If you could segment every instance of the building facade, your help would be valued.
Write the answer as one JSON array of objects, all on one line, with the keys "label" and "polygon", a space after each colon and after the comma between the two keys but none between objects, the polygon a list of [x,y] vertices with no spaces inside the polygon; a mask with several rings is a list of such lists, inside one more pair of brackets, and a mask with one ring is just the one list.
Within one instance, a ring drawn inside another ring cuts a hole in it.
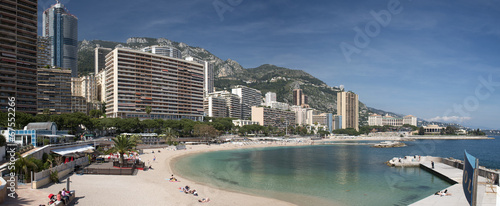
[{"label": "building facade", "polygon": [[301,106],[302,102],[302,89],[294,89],[293,92],[293,105],[300,106]]},{"label": "building facade", "polygon": [[280,128],[284,128],[287,126],[291,126],[295,125],[296,120],[295,119],[295,112],[291,111],[287,111],[275,109],[264,107],[253,106],[251,107],[252,121],[259,122],[259,125],[264,126],[271,126]]},{"label": "building facade", "polygon": [[214,84],[214,67],[213,63],[196,58],[191,56],[187,56],[184,60],[196,62],[204,65],[204,97],[208,97],[206,96],[210,93],[212,93],[215,91]]},{"label": "building facade", "polygon": [[182,54],[180,50],[174,47],[169,46],[165,46],[153,45],[155,46],[150,46],[142,48],[141,51],[166,56],[174,58],[182,59]]},{"label": "building facade", "polygon": [[313,122],[313,124],[317,124],[316,123],[327,128],[330,133],[333,129],[334,128],[333,123],[333,115],[330,113],[320,113],[322,114],[314,115],[312,116]]},{"label": "building facade", "polygon": [[271,106],[272,103],[277,101],[276,98],[276,93],[272,92],[267,92],[265,95],[265,106]]},{"label": "building facade", "polygon": [[204,95],[214,92],[214,65],[211,63],[207,61],[205,61],[203,62],[204,68]]},{"label": "building facade", "polygon": [[44,37],[50,37],[52,42],[51,55],[51,66],[62,67],[60,68],[71,69],[73,78],[78,76],[77,62],[78,42],[78,21],[77,17],[73,15],[58,1],[58,2],[43,12],[43,28],[42,32]]},{"label": "building facade", "polygon": [[71,109],[72,113],[81,112],[81,113],[88,114],[89,109],[88,104],[84,97],[80,96],[71,96]]},{"label": "building facade", "polygon": [[106,64],[105,66],[106,60],[106,55],[110,53],[113,50],[110,48],[106,48],[98,46],[94,49],[95,67],[95,74],[99,74],[101,71],[105,70]]},{"label": "building facade", "polygon": [[[156,54],[121,48],[116,48],[106,56],[106,74],[105,78],[106,98],[106,113],[107,117],[116,118],[156,118],[177,120],[182,119],[189,119],[199,121],[203,120],[203,65],[197,63]],[[146,114],[146,108],[151,106],[151,114]]]},{"label": "building facade", "polygon": [[235,126],[242,127],[248,125],[252,125],[259,124],[259,122],[248,120],[242,120],[238,119],[236,120],[232,120],[232,122]]},{"label": "building facade", "polygon": [[224,97],[215,95],[210,95],[204,99],[204,111],[207,117],[228,117],[228,111],[226,103],[226,99]]},{"label": "building facade", "polygon": [[411,115],[408,115],[402,118],[394,117],[388,115],[382,116],[377,114],[373,114],[369,116],[368,121],[368,125],[371,126],[398,126],[402,126],[406,124],[410,125],[417,126],[417,118]]},{"label": "building facade", "polygon": [[[209,97],[221,98],[225,100],[226,115],[225,117],[237,118],[241,118],[241,108],[240,99],[237,95],[227,91],[219,91],[208,94]],[[208,107],[207,110],[205,111],[208,111]]]},{"label": "building facade", "polygon": [[47,66],[51,67],[52,63],[51,62],[51,54],[52,42],[50,37],[48,37],[38,36],[37,47],[37,61],[38,67],[47,67]]},{"label": "building facade", "polygon": [[313,116],[314,110],[310,108],[304,108],[300,106],[296,106],[296,105],[290,107],[291,111],[295,112],[296,121],[296,125],[297,124],[301,126],[305,126],[312,125],[313,123]]},{"label": "building facade", "polygon": [[72,111],[72,102],[71,79],[71,70],[67,69],[55,68],[39,68],[37,77],[38,85],[38,104],[37,111],[39,114],[46,113],[54,114],[71,113]]},{"label": "building facade", "polygon": [[84,76],[73,78],[72,79],[72,94],[75,96],[79,96],[84,97],[87,102],[93,102],[97,100],[97,88],[96,77],[93,73],[89,73],[89,74]]},{"label": "building facade", "polygon": [[333,119],[334,123],[334,128],[333,128],[334,130],[341,129],[342,129],[342,116],[340,115],[334,115]]},{"label": "building facade", "polygon": [[20,0],[16,1],[2,1],[0,8],[0,81],[0,111],[7,111],[9,103],[9,98],[15,97],[15,104],[16,112],[22,112],[34,114],[37,113],[37,18],[37,0]]},{"label": "building facade", "polygon": [[240,85],[239,85],[232,89],[232,93],[237,95],[240,99],[241,109],[241,116],[240,118],[244,120],[251,118],[252,114],[252,106],[260,106],[261,104],[262,99],[262,95],[260,91],[259,90]]},{"label": "building facade", "polygon": [[342,129],[353,128],[359,131],[359,104],[358,95],[354,93],[350,92],[338,92],[337,95],[337,115],[343,116],[342,117]]}]

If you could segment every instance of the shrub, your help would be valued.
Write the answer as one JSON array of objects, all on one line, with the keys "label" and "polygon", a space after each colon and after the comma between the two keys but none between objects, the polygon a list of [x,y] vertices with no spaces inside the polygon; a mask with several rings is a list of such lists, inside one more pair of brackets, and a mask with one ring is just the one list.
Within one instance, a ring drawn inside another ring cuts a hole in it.
[{"label": "shrub", "polygon": [[56,171],[52,171],[54,172],[50,172],[50,177],[49,177],[51,181],[51,182],[58,183],[59,183],[59,181],[58,172]]}]

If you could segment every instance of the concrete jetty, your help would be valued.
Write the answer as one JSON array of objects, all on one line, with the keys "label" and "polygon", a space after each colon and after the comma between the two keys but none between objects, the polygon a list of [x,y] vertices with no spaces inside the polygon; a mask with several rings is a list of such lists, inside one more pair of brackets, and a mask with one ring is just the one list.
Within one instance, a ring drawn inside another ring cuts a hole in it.
[{"label": "concrete jetty", "polygon": [[[388,165],[393,166],[418,166],[427,171],[453,184],[447,188],[443,188],[443,190],[447,189],[450,195],[441,196],[439,195],[432,195],[414,203],[410,206],[448,205],[459,206],[467,206],[469,205],[463,191],[462,182],[463,171],[459,160],[452,160],[443,158],[427,156],[423,157],[417,156],[408,156],[405,158],[394,158],[389,161]],[[477,205],[486,206],[500,206],[500,199],[498,193],[499,188],[498,185],[498,173],[490,170],[487,171],[483,168],[480,173],[484,176],[490,176],[492,173],[495,177],[497,181],[493,182],[491,180],[481,176],[478,179],[478,186]],[[431,161],[435,162],[433,169]],[[395,164],[389,164],[392,160]]]}]

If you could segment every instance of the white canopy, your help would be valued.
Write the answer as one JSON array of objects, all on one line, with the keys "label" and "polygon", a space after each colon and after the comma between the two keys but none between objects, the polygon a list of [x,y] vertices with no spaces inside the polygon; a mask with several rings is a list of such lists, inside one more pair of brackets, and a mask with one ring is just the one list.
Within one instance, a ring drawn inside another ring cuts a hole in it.
[{"label": "white canopy", "polygon": [[96,149],[92,146],[88,145],[83,145],[81,146],[71,147],[59,149],[55,149],[51,151],[53,152],[63,156],[67,154],[69,154],[79,152],[83,152],[89,149]]}]

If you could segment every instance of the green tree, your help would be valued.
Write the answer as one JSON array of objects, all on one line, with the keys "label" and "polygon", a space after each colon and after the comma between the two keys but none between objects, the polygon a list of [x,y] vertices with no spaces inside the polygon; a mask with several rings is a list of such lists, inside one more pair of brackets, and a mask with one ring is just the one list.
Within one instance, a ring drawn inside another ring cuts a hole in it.
[{"label": "green tree", "polygon": [[159,136],[164,139],[167,143],[167,144],[171,145],[173,141],[177,136],[177,132],[171,128],[169,127],[167,127],[163,133]]},{"label": "green tree", "polygon": [[205,124],[198,124],[194,126],[193,132],[195,136],[201,137],[205,139],[207,141],[210,139],[216,138],[219,134],[219,130],[218,132],[213,126]]},{"label": "green tree", "polygon": [[43,108],[43,114],[48,115],[52,114],[51,113],[49,108],[45,108],[44,110]]},{"label": "green tree", "polygon": [[101,110],[90,110],[89,115],[90,117],[95,118],[100,118],[103,114]]},{"label": "green tree", "polygon": [[447,130],[444,132],[448,135],[455,135],[457,130],[458,130],[456,127],[452,126],[447,126],[445,130]]},{"label": "green tree", "polygon": [[420,127],[418,133],[418,135],[424,135],[425,133],[425,129],[422,127]]},{"label": "green tree", "polygon": [[36,164],[35,164],[33,160],[34,159],[33,157],[27,158],[28,157],[23,157],[18,153],[16,153],[17,159],[14,165],[16,166],[14,168],[16,173],[23,177],[23,179],[27,182],[29,182],[31,178],[30,173],[31,171],[35,171],[36,172],[38,168]]},{"label": "green tree", "polygon": [[112,153],[116,153],[116,152],[120,154],[120,163],[123,164],[124,162],[124,154],[132,151],[136,151],[133,149],[136,147],[137,143],[137,141],[132,137],[124,135],[119,135],[112,139],[112,140],[114,144],[113,146],[109,151]]},{"label": "green tree", "polygon": [[6,144],[6,140],[5,135],[4,137],[1,133],[0,135],[0,147],[7,145]]},{"label": "green tree", "polygon": [[148,115],[149,116],[152,111],[152,107],[150,106],[146,106],[145,109],[145,111]]},{"label": "green tree", "polygon": [[100,107],[101,112],[104,116],[105,118],[106,116],[106,102],[102,101]]}]

